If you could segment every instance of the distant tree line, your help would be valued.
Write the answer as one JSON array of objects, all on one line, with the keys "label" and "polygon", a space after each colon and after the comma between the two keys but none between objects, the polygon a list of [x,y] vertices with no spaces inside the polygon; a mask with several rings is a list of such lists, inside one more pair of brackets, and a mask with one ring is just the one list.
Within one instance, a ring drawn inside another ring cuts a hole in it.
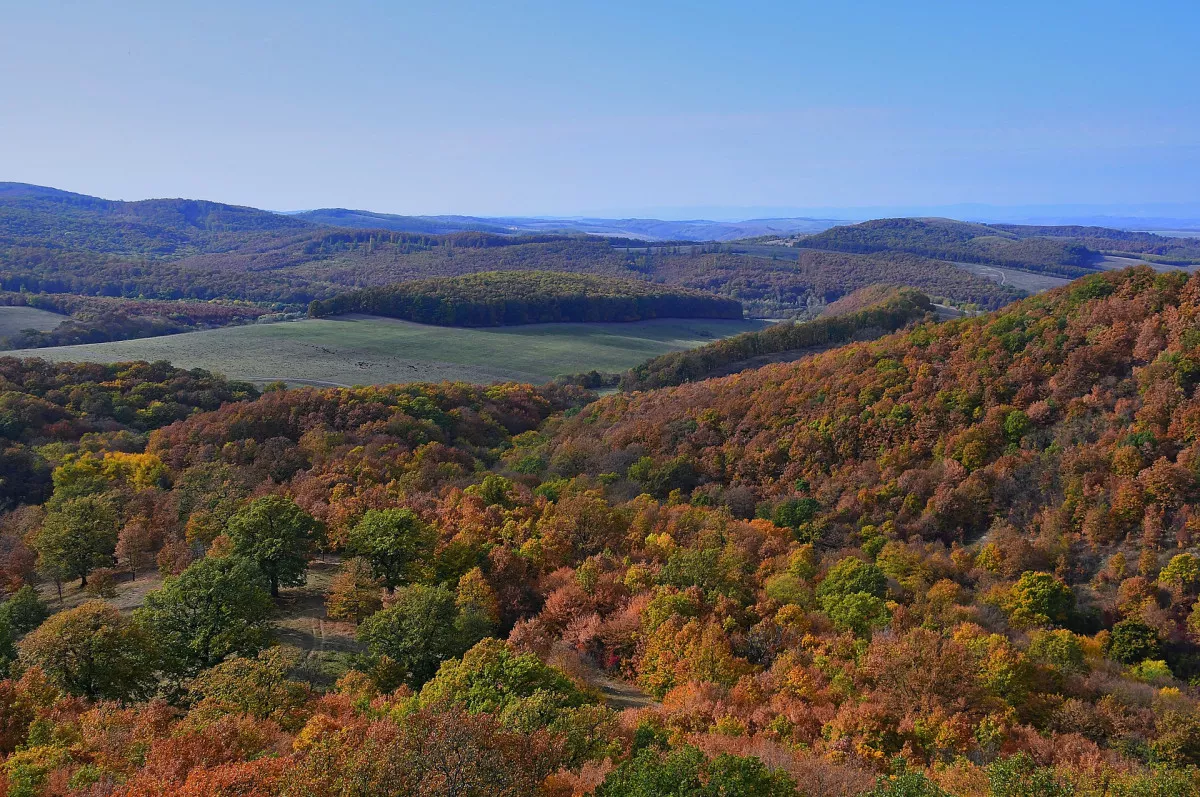
[{"label": "distant tree line", "polygon": [[0,306],[26,306],[63,314],[63,322],[53,329],[44,331],[27,329],[0,339],[0,349],[17,349],[93,343],[149,337],[250,322],[270,313],[270,309],[255,305],[208,302],[160,301],[54,294],[0,293]]},{"label": "distant tree line", "polygon": [[885,300],[871,307],[840,316],[823,317],[805,323],[783,322],[756,332],[749,332],[716,341],[690,350],[670,353],[651,359],[627,372],[621,378],[620,386],[624,391],[645,390],[676,385],[711,377],[733,365],[758,357],[831,344],[847,343],[866,330],[877,330],[881,333],[894,331],[923,318],[932,308],[929,297],[912,290],[899,290]]},{"label": "distant tree line", "polygon": [[312,301],[309,311],[311,318],[354,313],[365,313],[430,324],[473,327],[555,322],[601,322],[634,321],[656,318],[742,318],[742,307],[737,301],[686,289],[670,288],[643,281],[537,271],[488,272],[453,278],[421,280],[349,292],[324,301]]},{"label": "distant tree line", "polygon": [[1080,242],[1062,238],[1028,236],[1023,238],[999,228],[950,220],[930,220],[902,218],[876,220],[854,225],[835,227],[820,233],[796,239],[796,246],[855,253],[894,252],[898,251],[945,260],[994,265],[1070,277],[1082,276],[1094,272],[1099,255]]}]

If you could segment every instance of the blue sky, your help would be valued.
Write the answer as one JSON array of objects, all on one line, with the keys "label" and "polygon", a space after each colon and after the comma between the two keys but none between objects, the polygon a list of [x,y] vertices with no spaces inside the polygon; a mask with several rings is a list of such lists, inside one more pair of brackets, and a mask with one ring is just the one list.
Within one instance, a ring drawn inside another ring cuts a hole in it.
[{"label": "blue sky", "polygon": [[281,209],[344,206],[399,213],[689,215],[692,209],[808,209],[880,206],[1200,203],[1200,3],[1171,0],[1132,2],[732,2],[305,2],[23,2],[0,0],[0,177],[110,197],[189,196]]}]

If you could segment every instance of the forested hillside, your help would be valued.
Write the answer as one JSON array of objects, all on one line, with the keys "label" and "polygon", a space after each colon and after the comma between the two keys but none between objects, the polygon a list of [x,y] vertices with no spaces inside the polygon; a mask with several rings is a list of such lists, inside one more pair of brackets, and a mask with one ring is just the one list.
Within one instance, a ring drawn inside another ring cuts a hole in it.
[{"label": "forested hillside", "polygon": [[312,225],[298,219],[256,209],[198,200],[166,199],[121,202],[17,183],[0,183],[0,245],[18,247],[27,246],[151,257],[177,255],[195,251],[221,251],[257,235],[270,235],[311,229]]},{"label": "forested hillside", "polygon": [[207,373],[180,370],[163,363],[139,363],[109,366],[94,364],[51,364],[40,360],[0,357],[0,492],[0,509],[10,509],[17,504],[42,504],[54,489],[50,473],[60,457],[80,447],[89,450],[111,450],[116,455],[139,451],[146,445],[145,433],[188,416],[198,410],[215,410],[223,403],[257,397],[257,391],[250,384],[231,382]]},{"label": "forested hillside", "polygon": [[882,219],[849,226],[838,227],[796,240],[797,246],[861,253],[888,251],[902,251],[945,260],[992,264],[1071,277],[1081,276],[1093,270],[1098,257],[1084,245],[1073,241],[1034,237],[1022,238],[989,226],[942,219]]},{"label": "forested hillside", "polygon": [[[166,795],[659,795],[901,796],[1188,795],[1200,790],[1200,704],[1192,681],[1200,672],[1200,546],[1194,508],[1199,489],[1200,277],[1140,269],[1095,275],[988,315],[934,324],[727,377],[594,401],[576,388],[445,384],[335,390],[253,390],[164,366],[60,366],[2,360],[9,461],[1,486],[12,510],[0,516],[0,565],[9,598],[0,606],[2,773],[9,794]],[[339,567],[316,608],[308,608],[316,556]],[[136,594],[121,579],[157,567],[168,579]],[[302,635],[272,614],[316,611]],[[351,648],[325,645],[339,627],[357,637]]]},{"label": "forested hillside", "polygon": [[693,290],[667,288],[643,281],[541,271],[509,272],[497,271],[452,278],[421,280],[340,294],[326,301],[314,301],[308,310],[311,318],[354,313],[366,313],[430,324],[473,327],[562,322],[620,322],[662,318],[743,318],[741,303]]},{"label": "forested hillside", "polygon": [[1179,238],[1148,232],[1137,232],[1099,227],[1002,225],[998,223],[995,228],[1022,238],[1036,237],[1069,238],[1093,250],[1107,254],[1140,256],[1152,262],[1177,265],[1200,264],[1200,243],[1194,238]]},{"label": "forested hillside", "polygon": [[946,263],[901,252],[870,255],[804,252],[798,265],[769,257],[705,254],[690,246],[648,246],[636,241],[546,234],[504,235],[481,231],[443,235],[315,225],[298,218],[212,203],[170,200],[123,203],[7,183],[0,195],[0,290],[166,300],[235,300],[302,307],[350,289],[382,286],[410,280],[459,276],[487,271],[539,270],[638,279],[672,287],[692,288],[738,300],[753,314],[769,317],[799,316],[860,287],[882,281],[907,285],[956,303],[996,308],[1022,294]]},{"label": "forested hillside", "polygon": [[1125,255],[1173,265],[1200,264],[1200,245],[1195,239],[1177,238],[1096,227],[996,225],[975,224],[945,219],[918,219],[900,218],[875,220],[853,225],[836,227],[817,234],[792,239],[794,246],[858,253],[901,251],[945,260],[994,265],[1068,277],[1082,276],[1097,269],[1103,254]]},{"label": "forested hillside", "polygon": [[150,337],[249,322],[260,318],[281,316],[262,306],[218,302],[162,301],[83,296],[67,294],[33,294],[0,292],[0,306],[17,307],[31,307],[62,314],[64,320],[56,328],[44,330],[23,330],[0,338],[0,350],[68,345]]},{"label": "forested hillside", "polygon": [[[872,289],[862,289],[870,295],[864,308],[827,315],[809,322],[783,322],[757,332],[748,332],[685,351],[669,353],[643,363],[623,375],[620,383],[623,390],[646,390],[700,380],[761,364],[756,359],[789,354],[795,359],[806,350],[849,342],[862,336],[875,337],[900,328],[916,320],[923,320],[933,309],[928,297],[911,290],[892,290],[882,293]],[[857,292],[846,298],[856,298]]]}]

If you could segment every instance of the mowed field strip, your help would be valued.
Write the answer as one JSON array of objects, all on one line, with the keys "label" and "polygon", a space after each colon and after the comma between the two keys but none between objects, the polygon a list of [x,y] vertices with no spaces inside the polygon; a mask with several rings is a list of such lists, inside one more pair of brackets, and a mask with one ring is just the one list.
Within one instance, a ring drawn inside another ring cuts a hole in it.
[{"label": "mowed field strip", "polygon": [[1,352],[0,356],[39,357],[54,361],[116,362],[138,360],[166,360],[181,368],[204,368],[233,378],[258,382],[280,381],[325,386],[457,380],[474,382],[519,381],[544,382],[559,375],[595,370],[606,372],[623,371],[651,357],[671,351],[692,348],[726,336],[763,328],[768,322],[707,319],[663,319],[625,323],[567,323],[472,329],[431,326],[385,318],[358,315],[283,323],[242,326],[126,341]]},{"label": "mowed field strip", "polygon": [[69,320],[68,316],[26,306],[0,306],[0,338],[16,334],[28,329],[33,329],[44,332],[52,330],[64,321]]}]

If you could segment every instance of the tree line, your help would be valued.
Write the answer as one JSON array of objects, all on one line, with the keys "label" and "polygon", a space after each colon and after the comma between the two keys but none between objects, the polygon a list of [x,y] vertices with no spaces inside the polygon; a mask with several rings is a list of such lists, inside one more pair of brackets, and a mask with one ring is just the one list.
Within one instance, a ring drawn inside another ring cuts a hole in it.
[{"label": "tree line", "polygon": [[723,339],[689,350],[665,354],[642,363],[621,376],[620,386],[625,391],[646,390],[705,379],[727,371],[731,367],[764,356],[847,342],[862,334],[882,334],[896,330],[916,320],[922,320],[933,308],[927,296],[911,290],[902,290],[864,309],[846,314],[820,318],[806,322],[782,322],[757,332],[749,332]]},{"label": "tree line", "polygon": [[540,271],[486,272],[454,278],[421,280],[350,292],[309,304],[310,318],[353,313],[366,313],[431,324],[474,327],[557,322],[622,322],[661,318],[742,318],[742,307],[737,301],[691,290],[672,288],[642,281]]},{"label": "tree line", "polygon": [[255,305],[212,302],[177,302],[81,296],[65,294],[0,293],[0,306],[26,306],[63,314],[63,322],[51,330],[24,330],[0,339],[0,349],[16,349],[93,343],[164,335],[250,322],[272,314],[269,308]]}]

